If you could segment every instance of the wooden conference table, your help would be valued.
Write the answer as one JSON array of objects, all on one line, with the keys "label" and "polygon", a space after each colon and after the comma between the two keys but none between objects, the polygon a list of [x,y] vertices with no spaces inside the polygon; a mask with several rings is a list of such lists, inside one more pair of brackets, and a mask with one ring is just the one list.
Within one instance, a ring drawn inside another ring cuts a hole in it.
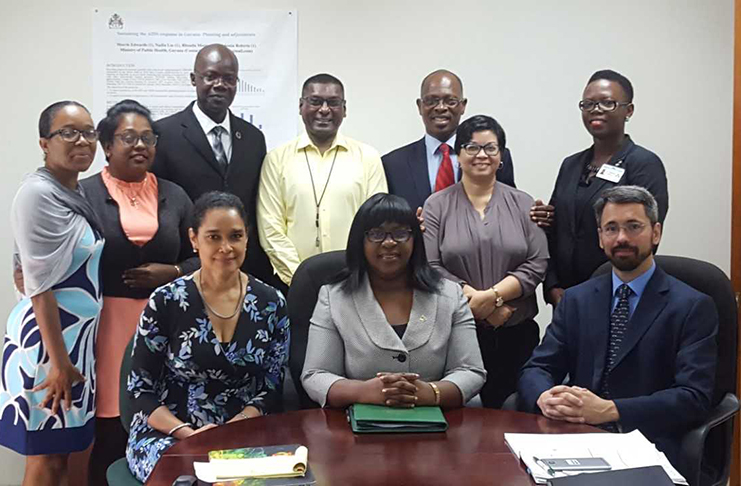
[{"label": "wooden conference table", "polygon": [[353,435],[343,411],[315,409],[291,412],[235,422],[198,434],[175,445],[163,455],[150,477],[148,485],[170,486],[179,475],[194,474],[192,462],[206,461],[209,450],[298,443],[309,448],[309,465],[319,486],[352,485],[488,485],[529,486],[533,484],[525,469],[505,445],[504,432],[535,433],[580,433],[601,431],[590,426],[561,423],[536,415],[479,408],[463,408],[445,413],[450,428],[444,433],[412,434],[383,434]]}]

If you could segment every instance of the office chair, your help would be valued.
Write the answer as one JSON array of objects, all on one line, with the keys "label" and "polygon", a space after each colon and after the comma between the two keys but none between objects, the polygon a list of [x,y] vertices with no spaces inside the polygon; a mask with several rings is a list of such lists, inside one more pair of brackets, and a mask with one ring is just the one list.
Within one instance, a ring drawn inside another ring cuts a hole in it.
[{"label": "office chair", "polygon": [[[125,349],[120,372],[119,401],[120,419],[125,430],[128,433],[134,413],[133,405],[128,395],[127,384],[128,377],[131,369],[132,359],[131,355],[132,353],[134,338],[132,338]],[[106,473],[106,478],[109,486],[140,486],[143,484],[136,479],[130,471],[126,458],[119,459],[109,466]]]},{"label": "office chair", "polygon": [[345,267],[345,250],[339,250],[313,256],[302,262],[295,273],[287,296],[288,314],[290,320],[291,334],[289,365],[291,376],[297,392],[301,408],[318,408],[318,404],[311,400],[302,386],[300,377],[302,373],[305,357],[310,322],[317,300],[320,287]]}]

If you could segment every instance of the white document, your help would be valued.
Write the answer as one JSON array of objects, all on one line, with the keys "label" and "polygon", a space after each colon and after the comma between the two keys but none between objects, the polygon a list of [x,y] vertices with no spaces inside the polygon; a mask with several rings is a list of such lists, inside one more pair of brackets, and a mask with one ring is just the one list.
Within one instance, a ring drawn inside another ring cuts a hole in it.
[{"label": "white document", "polygon": [[[193,70],[196,54],[204,46],[215,43],[224,44],[236,53],[239,63],[239,79],[236,96],[230,108],[233,114],[251,123],[264,132],[268,150],[297,137],[297,111],[299,92],[297,83],[298,49],[297,12],[293,10],[260,10],[212,11],[179,9],[168,12],[100,8],[93,11],[93,120],[100,120],[110,106],[124,99],[135,99],[150,109],[155,120],[182,110],[196,98],[195,87],[191,85],[190,74]],[[94,169],[101,169],[103,151],[99,149]]]},{"label": "white document", "polygon": [[535,459],[600,457],[606,460],[614,470],[660,465],[675,484],[684,485],[688,484],[684,477],[672,466],[664,454],[656,449],[655,445],[648,441],[640,431],[635,430],[627,434],[605,433],[583,434],[530,434],[504,433],[505,442],[515,455],[523,461],[537,484],[545,484],[551,478],[587,473],[582,471],[558,472],[551,474]]},{"label": "white document", "polygon": [[306,473],[308,461],[308,450],[305,446],[301,446],[296,449],[295,455],[275,455],[267,457],[236,459],[212,459],[208,462],[193,462],[196,475],[199,480],[210,483],[248,478],[273,478],[302,476]]}]

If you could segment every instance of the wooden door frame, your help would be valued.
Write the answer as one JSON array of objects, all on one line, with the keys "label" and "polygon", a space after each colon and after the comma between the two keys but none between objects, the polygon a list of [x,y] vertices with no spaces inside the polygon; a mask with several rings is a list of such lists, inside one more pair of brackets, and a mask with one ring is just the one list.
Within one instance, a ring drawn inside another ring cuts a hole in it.
[{"label": "wooden door frame", "polygon": [[[731,280],[738,299],[738,295],[741,291],[741,202],[741,151],[741,0],[734,0],[734,54],[733,131],[732,192],[731,249]],[[730,486],[741,486],[741,452],[739,446],[741,420],[737,417],[735,422]],[[741,353],[737,357],[737,396],[741,388]],[[739,333],[739,342],[741,345],[741,333]],[[737,350],[741,348],[737,345]]]}]

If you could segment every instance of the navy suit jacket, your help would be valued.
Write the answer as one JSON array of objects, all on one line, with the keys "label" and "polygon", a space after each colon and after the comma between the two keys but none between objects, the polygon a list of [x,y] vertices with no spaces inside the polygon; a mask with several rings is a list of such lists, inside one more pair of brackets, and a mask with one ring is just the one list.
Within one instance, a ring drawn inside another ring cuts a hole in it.
[{"label": "navy suit jacket", "polygon": [[261,131],[249,123],[230,113],[230,121],[232,140],[232,155],[227,170],[223,171],[216,159],[210,144],[193,111],[193,103],[181,111],[155,122],[154,128],[159,138],[152,172],[160,178],[172,181],[182,187],[193,201],[206,192],[217,190],[232,193],[239,197],[246,209],[251,223],[247,255],[244,268],[257,277],[269,283],[274,282],[273,270],[266,255],[260,246],[256,229],[256,200],[262,164],[266,154],[265,138]]},{"label": "navy suit jacket", "polygon": [[[718,327],[718,316],[713,300],[657,268],[648,283],[630,320],[615,364],[610,373],[610,391],[620,416],[619,423],[625,433],[637,428],[672,459],[676,460],[679,442],[684,433],[703,418],[710,409],[714,387],[717,352],[716,336]],[[543,340],[521,371],[518,387],[518,405],[521,410],[539,413],[537,401],[541,393],[562,382],[568,374],[568,385],[578,386],[599,392],[607,355],[612,298],[612,276],[611,272],[566,290]]]},{"label": "navy suit jacket", "polygon": [[[425,141],[423,136],[422,139],[395,150],[383,156],[382,161],[390,193],[405,198],[413,209],[424,206],[426,200],[432,192],[430,185]],[[497,181],[510,185],[515,188],[513,165],[509,149],[505,149],[502,158],[503,167],[497,172]]]}]

